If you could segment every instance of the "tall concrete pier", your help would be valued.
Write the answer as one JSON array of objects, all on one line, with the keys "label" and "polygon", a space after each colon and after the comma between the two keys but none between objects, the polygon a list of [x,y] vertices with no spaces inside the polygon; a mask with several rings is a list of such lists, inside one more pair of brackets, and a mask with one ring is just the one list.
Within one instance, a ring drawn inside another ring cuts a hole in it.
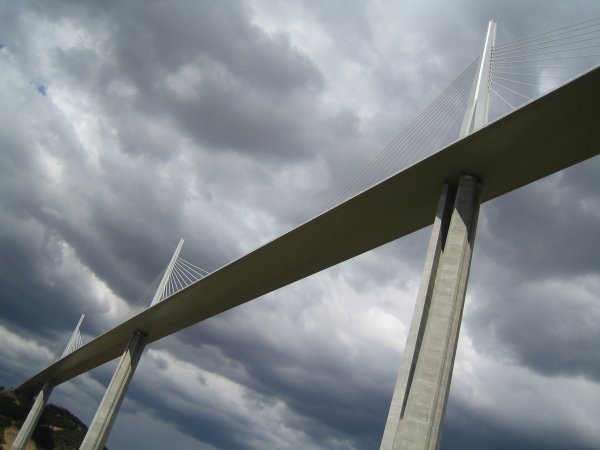
[{"label": "tall concrete pier", "polygon": [[460,180],[456,193],[448,184],[443,186],[426,260],[424,272],[406,347],[380,449],[437,449],[439,444],[460,328],[479,208],[480,183],[474,176],[464,175]]},{"label": "tall concrete pier", "polygon": [[[448,397],[463,311],[480,202],[481,182],[474,176],[466,174],[461,177],[457,186],[443,185],[434,221],[420,287],[402,362],[394,391],[381,445],[381,450],[404,449],[426,449],[433,450],[439,448],[443,421]],[[490,20],[478,69],[478,73],[472,88],[460,133],[463,137],[484,126],[488,120],[490,65],[495,38],[496,23]]]},{"label": "tall concrete pier", "polygon": [[52,380],[47,380],[44,384],[41,390],[37,396],[27,417],[20,429],[12,445],[11,450],[25,450],[27,444],[31,438],[39,420],[47,403],[54,386]]},{"label": "tall concrete pier", "polygon": [[133,336],[120,360],[113,377],[80,447],[80,450],[102,450],[105,444],[127,390],[130,382],[145,346],[144,339],[144,335],[137,331]]}]

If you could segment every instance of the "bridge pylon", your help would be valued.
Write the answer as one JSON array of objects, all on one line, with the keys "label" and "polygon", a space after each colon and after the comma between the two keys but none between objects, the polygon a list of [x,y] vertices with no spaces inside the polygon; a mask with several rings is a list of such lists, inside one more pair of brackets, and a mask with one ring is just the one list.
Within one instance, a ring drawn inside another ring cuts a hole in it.
[{"label": "bridge pylon", "polygon": [[[42,388],[36,397],[32,406],[11,447],[11,450],[25,450],[27,444],[31,438],[51,394],[54,387],[54,380],[48,378],[44,383]],[[61,358],[81,347],[81,335],[79,330],[85,315],[82,314],[61,356]]]},{"label": "bridge pylon", "polygon": [[[138,330],[132,336],[120,360],[109,385],[97,410],[81,445],[79,450],[103,450],[129,385],[146,344],[145,335],[142,331]],[[174,270],[175,265],[184,242],[181,238],[167,267],[150,305],[151,307],[160,302]]]},{"label": "bridge pylon", "polygon": [[[435,450],[439,448],[460,328],[475,236],[480,203],[481,181],[475,176],[467,173],[460,178],[457,186],[444,184],[440,195],[419,291],[403,357],[395,387],[380,450],[419,449]],[[460,132],[461,138],[486,125],[488,120],[489,86],[491,75],[491,57],[495,40],[496,24],[492,19],[489,23],[483,50]]]}]

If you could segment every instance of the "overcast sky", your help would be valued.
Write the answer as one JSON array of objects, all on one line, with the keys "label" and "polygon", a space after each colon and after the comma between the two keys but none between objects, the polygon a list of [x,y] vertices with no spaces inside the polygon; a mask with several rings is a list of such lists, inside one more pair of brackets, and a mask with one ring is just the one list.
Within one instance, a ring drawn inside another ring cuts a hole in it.
[{"label": "overcast sky", "polygon": [[[498,43],[600,16],[598,0],[240,1],[0,1],[0,385],[17,386],[60,355],[81,313],[87,314],[82,329],[85,342],[116,325],[142,305],[139,299],[168,261],[180,237],[185,237],[184,258],[212,271],[308,219],[328,204],[352,177],[479,55],[489,18],[498,20]],[[414,305],[429,234],[425,229],[152,344],[144,353],[108,443],[109,449],[371,449],[379,445]],[[594,158],[482,206],[464,317],[443,436],[442,449],[600,449],[600,159]],[[50,401],[66,407],[89,424],[114,368],[113,362],[56,388]]]}]

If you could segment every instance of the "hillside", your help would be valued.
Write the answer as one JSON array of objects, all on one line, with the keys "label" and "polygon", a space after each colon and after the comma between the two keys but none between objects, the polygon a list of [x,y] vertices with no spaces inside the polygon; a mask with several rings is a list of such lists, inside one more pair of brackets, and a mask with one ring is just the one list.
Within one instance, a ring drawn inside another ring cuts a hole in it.
[{"label": "hillside", "polygon": [[[79,419],[67,410],[52,404],[48,404],[39,422],[32,439],[26,450],[77,450],[85,435],[87,428]],[[21,402],[15,392],[11,390],[0,388],[0,450],[10,450],[10,446],[15,437],[29,410]]]}]

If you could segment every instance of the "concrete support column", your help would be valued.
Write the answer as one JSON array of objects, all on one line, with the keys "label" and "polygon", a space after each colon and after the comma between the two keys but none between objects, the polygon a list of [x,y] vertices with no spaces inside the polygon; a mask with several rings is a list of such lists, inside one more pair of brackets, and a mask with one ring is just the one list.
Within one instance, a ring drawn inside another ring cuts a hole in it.
[{"label": "concrete support column", "polygon": [[444,183],[438,204],[434,221],[418,294],[404,352],[393,395],[380,448],[384,450],[392,450],[395,437],[401,421],[412,382],[428,316],[435,278],[446,237],[451,214],[453,209],[455,192],[448,184]]},{"label": "concrete support column", "polygon": [[464,175],[461,179],[454,199],[449,186],[444,186],[438,206],[418,298],[410,329],[404,358],[400,370],[382,442],[381,449],[439,449],[442,423],[445,413],[466,291],[479,208],[480,184],[475,177]]},{"label": "concrete support column", "polygon": [[47,380],[44,384],[41,391],[37,396],[28,415],[12,445],[11,450],[25,450],[26,446],[32,435],[47,403],[54,386],[52,380]]},{"label": "concrete support column", "polygon": [[145,346],[144,335],[139,331],[134,334],[129,343],[127,348],[122,356],[111,381],[81,445],[79,450],[99,450],[103,449],[134,372]]}]

